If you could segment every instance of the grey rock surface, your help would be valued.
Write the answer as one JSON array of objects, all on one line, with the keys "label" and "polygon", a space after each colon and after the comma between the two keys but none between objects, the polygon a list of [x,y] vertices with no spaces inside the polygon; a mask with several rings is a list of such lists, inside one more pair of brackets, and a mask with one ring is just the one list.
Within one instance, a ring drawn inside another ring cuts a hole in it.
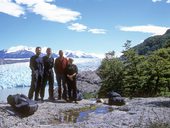
[{"label": "grey rock surface", "polygon": [[75,122],[68,122],[68,117],[65,117],[62,112],[72,110],[73,112],[77,110],[80,110],[80,108],[89,107],[96,105],[97,106],[102,106],[104,107],[109,105],[98,103],[93,102],[95,101],[89,100],[83,100],[78,102],[78,104],[72,103],[67,103],[63,101],[59,101],[51,102],[47,101],[38,103],[39,107],[37,111],[32,115],[28,117],[21,117],[15,113],[16,112],[12,113],[13,112],[8,104],[4,103],[0,103],[0,128],[49,128],[47,127],[54,128],[133,128],[131,127],[140,128],[145,128],[149,126],[151,124],[156,122],[165,123],[170,123],[170,98],[160,97],[156,97],[158,98],[137,98],[131,99],[125,98],[126,102],[127,103],[123,106],[110,106],[113,110],[113,111],[106,113],[101,114],[97,114],[93,111],[88,115],[88,119],[81,122],[73,123]]},{"label": "grey rock surface", "polygon": [[79,74],[77,76],[77,86],[80,91],[90,93],[97,92],[99,90],[100,86],[101,79],[100,78],[96,73],[95,71],[81,71],[83,72],[79,72]]}]

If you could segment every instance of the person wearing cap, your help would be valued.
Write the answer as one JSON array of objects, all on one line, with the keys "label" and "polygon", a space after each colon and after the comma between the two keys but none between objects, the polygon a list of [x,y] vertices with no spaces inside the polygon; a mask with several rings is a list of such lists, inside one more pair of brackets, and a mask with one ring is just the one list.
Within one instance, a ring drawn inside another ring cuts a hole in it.
[{"label": "person wearing cap", "polygon": [[[67,92],[66,81],[65,70],[68,64],[68,62],[67,57],[66,59],[63,55],[63,51],[61,50],[59,50],[59,56],[60,57],[56,58],[55,62],[54,67],[55,72],[58,85],[58,99],[59,101],[62,97],[64,100],[67,100]],[[62,90],[63,87],[63,92]]]},{"label": "person wearing cap", "polygon": [[67,67],[66,68],[66,77],[67,75],[66,79],[67,77],[66,81],[67,79],[68,92],[69,100],[70,102],[75,101],[76,104],[77,102],[77,88],[76,81],[76,77],[78,73],[78,69],[76,65],[74,64],[73,63],[73,59],[71,58],[69,58]]}]

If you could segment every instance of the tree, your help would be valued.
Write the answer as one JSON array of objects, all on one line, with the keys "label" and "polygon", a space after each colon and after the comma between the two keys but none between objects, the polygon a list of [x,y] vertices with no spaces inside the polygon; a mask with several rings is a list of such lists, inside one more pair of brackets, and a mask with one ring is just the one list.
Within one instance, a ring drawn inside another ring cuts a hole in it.
[{"label": "tree", "polygon": [[98,70],[98,74],[100,77],[102,81],[102,85],[100,89],[98,94],[100,98],[101,97],[107,97],[107,93],[111,91],[115,91],[121,94],[122,94],[123,83],[122,78],[123,80],[123,68],[124,70],[123,63],[117,58],[107,59],[107,57],[104,59],[103,59],[101,64]]},{"label": "tree", "polygon": [[145,88],[147,94],[148,92],[148,96],[151,96],[160,95],[160,94],[162,90],[166,90],[166,88],[169,88],[170,78],[170,48],[167,49],[163,48],[164,49],[160,49],[154,52],[149,57],[148,55],[147,62],[146,71],[145,75],[148,76],[146,80],[146,84]]},{"label": "tree", "polygon": [[123,52],[124,54],[124,80],[123,78],[124,84],[124,94],[128,96],[139,96],[143,94],[141,88],[142,90],[143,81],[144,77],[143,72],[143,66],[144,68],[143,64],[145,57],[143,56],[139,56],[134,50],[134,49],[125,48],[125,49],[129,49]]}]

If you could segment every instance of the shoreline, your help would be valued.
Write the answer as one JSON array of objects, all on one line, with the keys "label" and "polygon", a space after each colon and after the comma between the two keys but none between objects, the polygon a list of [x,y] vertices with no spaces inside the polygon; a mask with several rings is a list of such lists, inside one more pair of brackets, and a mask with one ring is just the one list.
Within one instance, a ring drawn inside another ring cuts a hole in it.
[{"label": "shoreline", "polygon": [[[14,88],[6,89],[1,89],[0,92],[0,103],[6,103],[7,101],[8,94],[9,95],[19,94],[23,94],[27,96],[28,96],[28,92],[30,88],[31,87],[18,87],[16,88],[15,86]],[[45,91],[45,95],[44,99],[48,99],[48,86],[46,86]],[[54,91],[55,89],[55,88],[58,86],[54,86]]]}]

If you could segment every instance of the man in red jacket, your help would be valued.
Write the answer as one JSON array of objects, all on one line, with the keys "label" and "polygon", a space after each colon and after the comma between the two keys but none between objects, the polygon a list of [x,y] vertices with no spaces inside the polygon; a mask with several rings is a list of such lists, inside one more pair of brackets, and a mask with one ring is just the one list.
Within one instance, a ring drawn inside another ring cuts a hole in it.
[{"label": "man in red jacket", "polygon": [[[61,50],[59,50],[59,56],[57,59],[56,57],[54,69],[56,74],[56,77],[58,85],[58,98],[60,101],[61,97],[61,95],[63,99],[67,100],[67,92],[66,83],[66,79],[65,70],[68,64],[68,62],[67,57],[66,59],[63,55],[63,51]],[[61,84],[63,87],[63,92],[62,94],[62,89]]]}]

